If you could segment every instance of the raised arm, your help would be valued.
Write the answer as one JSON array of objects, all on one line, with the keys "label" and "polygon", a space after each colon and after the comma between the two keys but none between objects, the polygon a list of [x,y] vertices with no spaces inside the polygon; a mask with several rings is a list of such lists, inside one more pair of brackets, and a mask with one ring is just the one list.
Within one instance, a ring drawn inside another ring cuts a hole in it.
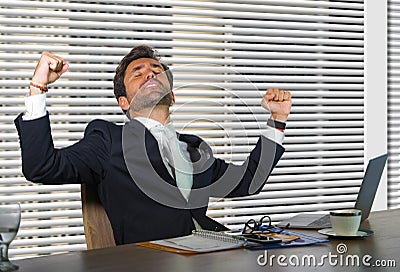
[{"label": "raised arm", "polygon": [[[241,165],[234,165],[221,160],[215,160],[213,178],[213,196],[222,197],[224,196],[233,197],[250,195],[259,193],[274,168],[284,152],[284,149],[279,142],[275,141],[273,137],[261,137],[245,162]],[[290,113],[292,104],[291,93],[287,91],[276,89],[268,89],[264,95],[260,105],[269,111],[271,122],[267,122],[271,127],[272,133],[283,134],[283,128]],[[231,191],[226,189],[231,187]]]},{"label": "raised arm", "polygon": [[21,114],[14,120],[20,140],[22,160],[22,171],[26,178],[31,181],[49,184],[76,183],[91,183],[98,182],[103,174],[105,163],[108,159],[109,154],[110,136],[108,125],[105,121],[95,121],[90,123],[86,129],[84,138],[75,144],[65,148],[58,149],[54,148],[50,125],[49,117],[45,110],[45,93],[47,90],[47,85],[59,79],[63,73],[67,71],[68,65],[59,57],[44,51],[37,65],[30,83],[30,96],[26,97],[27,108],[25,114]]}]

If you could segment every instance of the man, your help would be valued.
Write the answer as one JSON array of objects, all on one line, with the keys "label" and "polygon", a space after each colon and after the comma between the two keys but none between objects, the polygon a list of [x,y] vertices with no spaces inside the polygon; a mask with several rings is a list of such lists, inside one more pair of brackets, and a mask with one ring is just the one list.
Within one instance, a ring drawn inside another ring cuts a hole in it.
[{"label": "man", "polygon": [[169,107],[176,101],[172,90],[172,74],[168,67],[160,62],[156,51],[146,46],[137,46],[124,57],[118,67],[114,79],[114,92],[120,107],[132,119],[123,127],[103,120],[94,120],[88,124],[83,138],[75,144],[66,148],[55,149],[52,141],[49,118],[45,108],[45,93],[49,84],[57,80],[68,68],[68,64],[57,56],[44,52],[39,60],[30,84],[30,96],[26,98],[27,112],[19,115],[15,121],[20,138],[23,172],[28,180],[48,184],[79,183],[97,184],[99,197],[106,211],[112,226],[116,243],[121,244],[152,240],[187,235],[194,229],[225,230],[224,226],[206,216],[208,197],[232,197],[249,195],[260,192],[270,173],[284,152],[282,144],[284,124],[291,110],[291,96],[289,92],[270,88],[263,97],[262,106],[270,110],[269,130],[271,139],[261,136],[246,162],[239,166],[214,158],[208,145],[197,136],[176,133],[170,123]]}]

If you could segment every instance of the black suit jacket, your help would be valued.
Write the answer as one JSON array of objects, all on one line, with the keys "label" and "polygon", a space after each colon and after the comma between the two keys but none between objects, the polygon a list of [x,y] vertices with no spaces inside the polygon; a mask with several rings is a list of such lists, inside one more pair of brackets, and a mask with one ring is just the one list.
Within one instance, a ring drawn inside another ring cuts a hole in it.
[{"label": "black suit jacket", "polygon": [[156,139],[152,135],[139,121],[132,120],[123,127],[103,120],[94,120],[88,124],[83,138],[75,144],[65,148],[54,149],[48,115],[34,120],[24,121],[21,114],[14,120],[20,139],[23,173],[28,180],[45,184],[89,183],[98,185],[98,194],[111,222],[116,243],[121,244],[167,238],[190,234],[194,228],[193,217],[203,229],[216,230],[225,230],[224,226],[206,216],[208,197],[230,197],[243,196],[259,193],[272,170],[284,152],[283,147],[262,136],[243,165],[234,165],[213,157],[209,146],[197,136],[180,134],[179,139],[186,142],[194,167],[193,187],[188,202],[180,194],[173,177],[169,174],[162,160]]}]

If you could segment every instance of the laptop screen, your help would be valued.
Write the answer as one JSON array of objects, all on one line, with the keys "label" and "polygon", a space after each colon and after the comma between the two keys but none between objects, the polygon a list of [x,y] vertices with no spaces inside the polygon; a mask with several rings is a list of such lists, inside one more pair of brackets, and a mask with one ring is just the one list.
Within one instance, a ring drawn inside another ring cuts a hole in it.
[{"label": "laptop screen", "polygon": [[388,156],[389,155],[385,154],[378,157],[374,158],[370,160],[366,170],[362,184],[356,201],[355,208],[362,211],[362,216],[361,221],[364,221],[369,215],[376,193],[381,177]]}]

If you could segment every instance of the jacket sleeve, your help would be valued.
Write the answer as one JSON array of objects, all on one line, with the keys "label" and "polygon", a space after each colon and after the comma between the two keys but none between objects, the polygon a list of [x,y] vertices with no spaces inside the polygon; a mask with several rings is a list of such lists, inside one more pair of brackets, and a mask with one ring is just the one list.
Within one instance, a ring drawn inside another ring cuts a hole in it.
[{"label": "jacket sleeve", "polygon": [[269,139],[261,135],[255,147],[251,152],[249,156],[242,165],[235,165],[231,163],[227,163],[221,159],[216,159],[213,166],[213,174],[211,195],[215,197],[235,197],[252,195],[260,192],[274,168],[284,152],[284,148],[280,145]]},{"label": "jacket sleeve", "polygon": [[110,155],[110,133],[105,121],[97,120],[90,122],[85,131],[84,138],[69,147],[57,149],[54,146],[50,126],[49,115],[34,120],[24,121],[21,113],[14,121],[19,135],[22,160],[22,171],[27,180],[48,184],[85,183],[98,183],[103,175]]}]

